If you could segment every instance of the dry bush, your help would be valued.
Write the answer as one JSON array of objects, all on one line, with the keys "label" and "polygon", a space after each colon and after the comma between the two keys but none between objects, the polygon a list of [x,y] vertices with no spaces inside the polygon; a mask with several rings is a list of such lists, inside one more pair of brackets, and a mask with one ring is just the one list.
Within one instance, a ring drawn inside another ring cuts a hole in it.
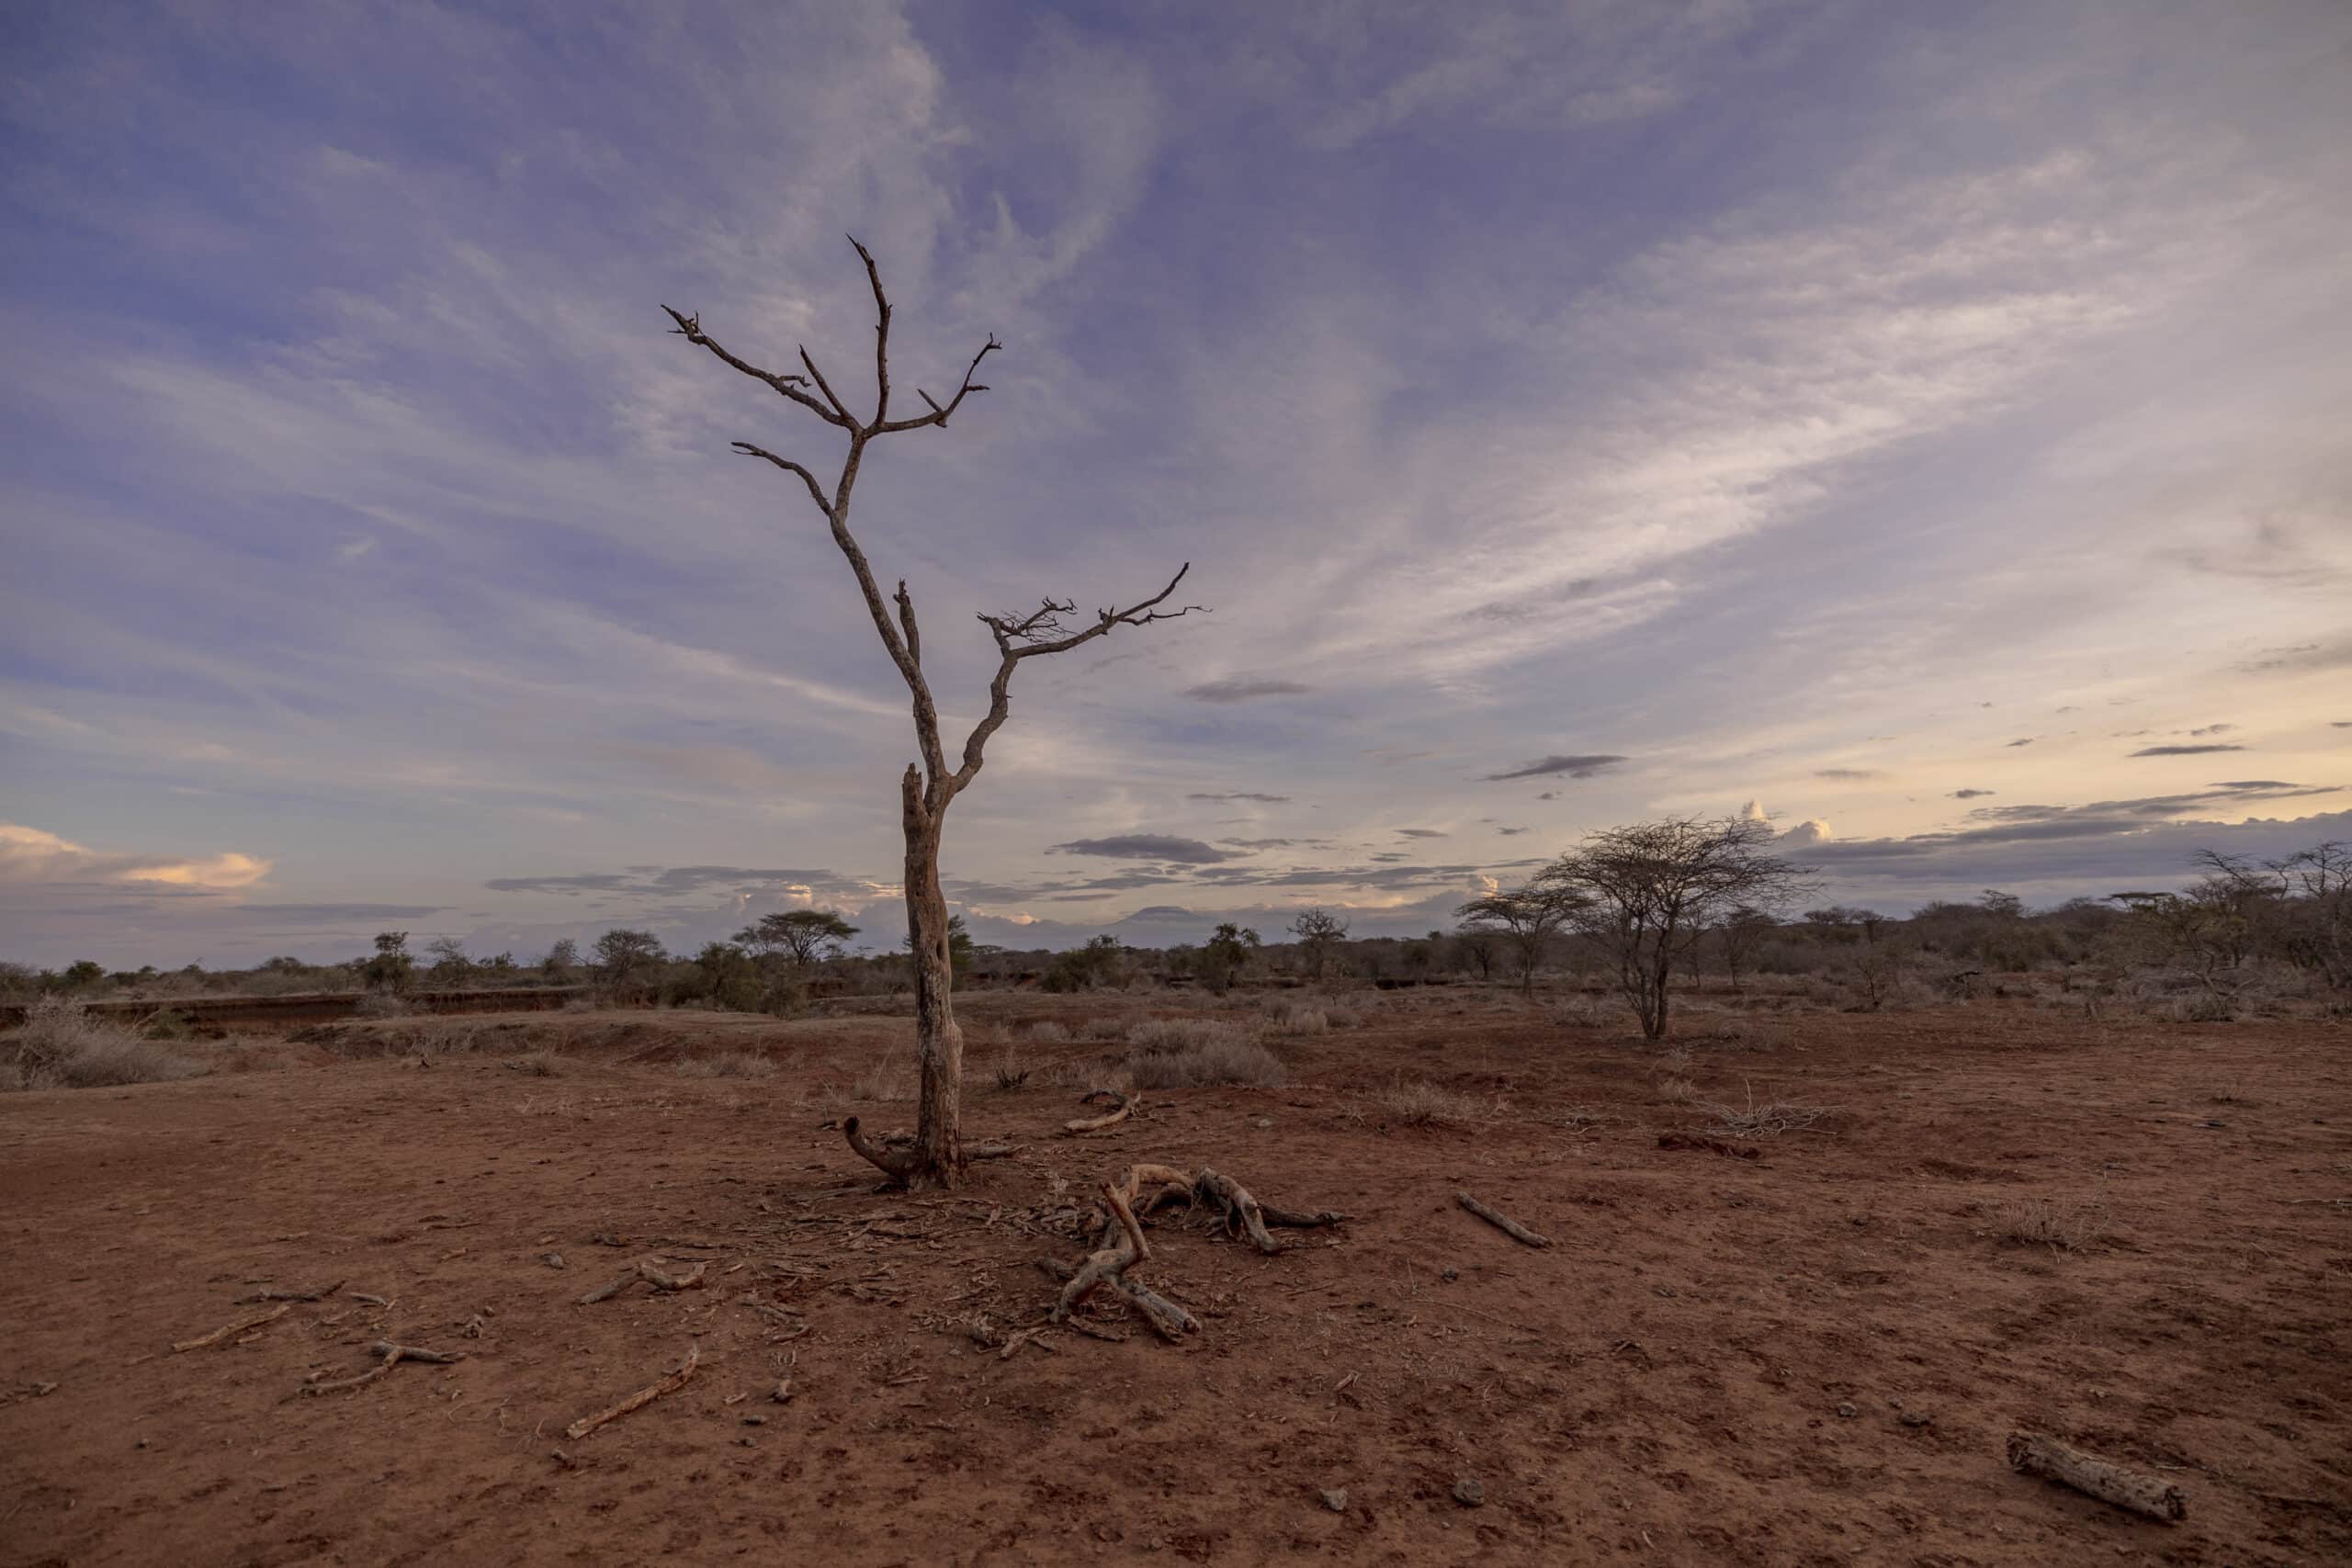
[{"label": "dry bush", "polygon": [[1287,1004],[1269,1010],[1267,1027],[1274,1034],[1288,1036],[1318,1035],[1329,1032],[1331,1026],[1328,1012],[1320,1008],[1298,1004]]},{"label": "dry bush", "polygon": [[1362,1027],[1366,1021],[1363,1010],[1351,1006],[1327,1003],[1321,1008],[1329,1027],[1335,1029],[1350,1029]]},{"label": "dry bush", "polygon": [[1034,1022],[1024,1027],[1020,1032],[1022,1038],[1035,1043],[1048,1044],[1066,1043],[1070,1037],[1068,1031],[1060,1024],[1049,1021]]},{"label": "dry bush", "polygon": [[1030,1069],[1021,1066],[1015,1050],[1008,1043],[993,1065],[993,1077],[998,1089],[1008,1092],[1023,1088],[1030,1076]]},{"label": "dry bush", "polygon": [[1693,1060],[1692,1053],[1685,1046],[1676,1045],[1662,1051],[1657,1058],[1657,1066],[1661,1074],[1679,1076],[1688,1074],[1691,1067]]},{"label": "dry bush", "polygon": [[1661,1099],[1672,1103],[1689,1103],[1696,1100],[1698,1091],[1695,1085],[1688,1078],[1668,1075],[1659,1078],[1657,1091]]},{"label": "dry bush", "polygon": [[2103,1205],[2075,1201],[2034,1198],[2005,1201],[1984,1208],[1997,1237],[2011,1244],[2047,1246],[2058,1250],[2077,1250],[2104,1235],[2108,1216]]},{"label": "dry bush", "polygon": [[1124,1066],[1136,1089],[1157,1089],[1232,1084],[1274,1087],[1284,1083],[1287,1075],[1282,1062],[1261,1045],[1235,1030],[1202,1039],[1196,1043],[1166,1048],[1141,1048],[1130,1052]]},{"label": "dry bush", "polygon": [[1565,1027],[1591,1028],[1605,1027],[1621,1015],[1622,1009],[1595,997],[1579,994],[1566,998],[1553,1012],[1554,1021]]},{"label": "dry bush", "polygon": [[757,1053],[746,1050],[705,1056],[681,1059],[675,1066],[680,1076],[717,1078],[765,1079],[774,1077],[777,1071],[775,1062]]},{"label": "dry bush", "polygon": [[399,1018],[408,1016],[413,1010],[404,998],[390,991],[373,991],[361,998],[354,1010],[354,1016],[368,1019]]},{"label": "dry bush", "polygon": [[1457,1091],[1422,1080],[1407,1081],[1400,1078],[1376,1095],[1377,1101],[1392,1121],[1408,1125],[1428,1127],[1473,1125],[1488,1122],[1507,1112],[1507,1103],[1503,1099]]},{"label": "dry bush", "polygon": [[558,1077],[561,1070],[561,1059],[552,1053],[544,1049],[509,1059],[507,1065],[511,1069],[533,1077]]},{"label": "dry bush", "polygon": [[23,1028],[0,1051],[0,1089],[91,1088],[180,1079],[205,1074],[205,1064],[111,1022],[90,1017],[82,1000],[50,996],[33,1003]]}]

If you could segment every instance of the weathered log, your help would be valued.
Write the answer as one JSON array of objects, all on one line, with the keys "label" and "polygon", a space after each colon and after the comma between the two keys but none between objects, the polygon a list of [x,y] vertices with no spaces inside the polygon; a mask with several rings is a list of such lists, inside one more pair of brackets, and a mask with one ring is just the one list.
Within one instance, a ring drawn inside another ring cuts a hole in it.
[{"label": "weathered log", "polygon": [[2007,1461],[2014,1470],[2052,1481],[2109,1504],[2165,1522],[2175,1522],[2186,1517],[2186,1498],[2180,1487],[2083,1451],[2052,1438],[2019,1431],[2011,1433],[2007,1444]]},{"label": "weathered log", "polygon": [[1246,1235],[1252,1246],[1262,1254],[1272,1255],[1282,1250],[1282,1245],[1268,1234],[1261,1204],[1244,1187],[1204,1166],[1194,1178],[1193,1190],[1202,1200],[1218,1204],[1223,1209],[1227,1235],[1238,1237]]},{"label": "weathered log", "polygon": [[1461,1207],[1498,1228],[1513,1239],[1532,1247],[1544,1248],[1554,1245],[1550,1237],[1535,1232],[1485,1204],[1465,1191],[1457,1191],[1456,1200]]}]

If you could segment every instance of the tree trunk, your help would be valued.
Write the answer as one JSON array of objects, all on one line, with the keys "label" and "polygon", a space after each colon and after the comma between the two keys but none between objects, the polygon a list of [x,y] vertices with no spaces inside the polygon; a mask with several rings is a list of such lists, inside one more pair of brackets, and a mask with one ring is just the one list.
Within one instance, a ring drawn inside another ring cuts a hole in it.
[{"label": "tree trunk", "polygon": [[904,793],[905,893],[915,985],[917,1036],[920,1078],[915,1162],[906,1180],[913,1188],[952,1188],[964,1168],[964,1155],[960,1140],[961,1032],[953,1012],[949,918],[938,870],[942,818],[927,807],[915,770],[910,767]]}]

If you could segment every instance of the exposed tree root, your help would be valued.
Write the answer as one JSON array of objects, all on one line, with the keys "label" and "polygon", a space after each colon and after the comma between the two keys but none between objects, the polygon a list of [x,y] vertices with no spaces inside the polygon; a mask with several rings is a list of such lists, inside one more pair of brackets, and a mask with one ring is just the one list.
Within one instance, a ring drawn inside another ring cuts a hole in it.
[{"label": "exposed tree root", "polygon": [[2007,1455],[2013,1469],[2053,1481],[2105,1502],[2167,1523],[2185,1517],[2186,1503],[2182,1488],[2083,1451],[2052,1438],[2014,1431],[2007,1439]]},{"label": "exposed tree root", "polygon": [[245,1332],[275,1321],[291,1310],[291,1303],[285,1303],[266,1311],[239,1319],[211,1332],[187,1340],[174,1343],[171,1348],[175,1353],[209,1348],[232,1340]]},{"label": "exposed tree root", "polygon": [[656,1382],[639,1390],[605,1410],[573,1422],[565,1430],[566,1438],[577,1441],[603,1426],[644,1406],[664,1394],[674,1392],[688,1381],[698,1361],[698,1346],[691,1346],[681,1367]]},{"label": "exposed tree root", "polygon": [[[893,1186],[910,1190],[952,1184],[952,1177],[944,1179],[927,1169],[927,1165],[915,1147],[912,1134],[900,1132],[886,1134],[877,1142],[864,1134],[859,1117],[850,1116],[842,1120],[840,1127],[852,1151],[884,1173]],[[964,1145],[959,1152],[962,1162],[1006,1158],[1020,1152],[1020,1146],[1000,1141]]]},{"label": "exposed tree root", "polygon": [[612,1298],[631,1284],[641,1280],[661,1292],[672,1292],[703,1287],[708,1261],[698,1262],[684,1274],[672,1275],[660,1266],[659,1260],[649,1257],[637,1259],[615,1280],[583,1295],[577,1304],[594,1304]]},{"label": "exposed tree root", "polygon": [[1544,1248],[1553,1245],[1551,1237],[1533,1231],[1480,1201],[1465,1191],[1457,1191],[1456,1200],[1461,1207],[1498,1228],[1513,1239],[1532,1247]]},{"label": "exposed tree root", "polygon": [[453,1364],[466,1359],[463,1352],[440,1352],[379,1340],[368,1348],[370,1355],[378,1358],[377,1364],[366,1372],[348,1378],[307,1383],[300,1391],[303,1394],[319,1395],[353,1390],[381,1378],[401,1360],[430,1364]]}]

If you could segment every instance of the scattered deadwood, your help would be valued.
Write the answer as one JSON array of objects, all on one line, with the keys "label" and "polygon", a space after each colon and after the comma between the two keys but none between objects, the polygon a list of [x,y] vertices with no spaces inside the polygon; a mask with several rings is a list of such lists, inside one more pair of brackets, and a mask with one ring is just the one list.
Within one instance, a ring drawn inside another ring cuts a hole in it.
[{"label": "scattered deadwood", "polygon": [[1124,1094],[1114,1089],[1104,1089],[1092,1090],[1081,1098],[1080,1104],[1091,1103],[1099,1099],[1107,1099],[1113,1102],[1114,1110],[1098,1117],[1076,1119],[1065,1123],[1063,1130],[1066,1134],[1076,1135],[1102,1131],[1127,1120],[1134,1115],[1140,1101],[1140,1096]]},{"label": "scattered deadwood", "polygon": [[2098,1499],[2166,1523],[2185,1517],[2186,1498],[2180,1487],[2083,1451],[2051,1438],[2013,1431],[2007,1442],[2007,1460],[2014,1470],[2053,1481]]},{"label": "scattered deadwood", "polygon": [[351,1292],[349,1298],[364,1305],[379,1309],[388,1310],[394,1304],[392,1301],[379,1295],[363,1292]]},{"label": "scattered deadwood", "polygon": [[266,1287],[245,1300],[257,1302],[314,1303],[334,1294],[346,1281],[341,1278],[331,1283],[309,1288]]},{"label": "scattered deadwood", "polygon": [[1164,1165],[1139,1163],[1130,1167],[1122,1179],[1102,1188],[1106,1212],[1096,1232],[1094,1250],[1075,1267],[1048,1258],[1040,1266],[1067,1283],[1048,1321],[1094,1332],[1070,1311],[1097,1289],[1107,1289],[1127,1303],[1155,1331],[1171,1341],[1198,1331],[1200,1324],[1188,1311],[1133,1279],[1131,1271],[1152,1257],[1137,1217],[1169,1202],[1202,1206],[1219,1213],[1227,1235],[1246,1238],[1260,1253],[1272,1254],[1283,1249],[1268,1233],[1268,1224],[1312,1227],[1341,1224],[1348,1216],[1332,1211],[1306,1213],[1266,1208],[1238,1182],[1205,1167],[1194,1174]]},{"label": "scattered deadwood", "polygon": [[1162,1337],[1174,1341],[1199,1330],[1199,1322],[1188,1311],[1128,1278],[1127,1270],[1149,1259],[1150,1253],[1127,1197],[1118,1184],[1105,1183],[1102,1190],[1118,1226],[1118,1244],[1092,1252],[1074,1271],[1048,1318],[1053,1323],[1068,1322],[1072,1308],[1099,1288],[1107,1287],[1121,1297]]},{"label": "scattered deadwood", "polygon": [[642,1280],[658,1292],[670,1292],[703,1288],[708,1261],[698,1262],[684,1274],[672,1275],[663,1269],[659,1259],[648,1257],[636,1259],[616,1279],[581,1297],[578,1305],[594,1304],[610,1299],[633,1283]]},{"label": "scattered deadwood", "polygon": [[1759,1151],[1756,1147],[1743,1145],[1720,1138],[1702,1134],[1680,1132],[1667,1132],[1659,1134],[1657,1146],[1663,1150],[1683,1150],[1713,1153],[1724,1156],[1752,1161],[1759,1158]]},{"label": "scattered deadwood", "polygon": [[321,1395],[357,1389],[384,1376],[395,1366],[403,1361],[444,1365],[456,1363],[465,1359],[464,1352],[441,1352],[379,1340],[370,1346],[369,1354],[377,1358],[377,1364],[367,1371],[349,1378],[306,1383],[300,1392],[310,1395]]},{"label": "scattered deadwood", "polygon": [[[1317,1228],[1342,1224],[1349,1216],[1337,1211],[1295,1212],[1265,1205],[1234,1179],[1204,1166],[1196,1174],[1162,1165],[1140,1163],[1131,1167],[1118,1186],[1123,1197],[1138,1215],[1147,1215],[1162,1206],[1177,1203],[1204,1206],[1218,1215],[1228,1236],[1247,1239],[1257,1251],[1269,1256],[1284,1249],[1267,1228]],[[1095,1245],[1098,1249],[1112,1244],[1114,1219],[1106,1213],[1098,1222]]]},{"label": "scattered deadwood", "polygon": [[241,1318],[207,1334],[189,1339],[174,1343],[171,1348],[175,1353],[210,1348],[229,1341],[250,1330],[265,1325],[281,1317],[290,1311],[292,1303],[288,1302],[264,1312]]},{"label": "scattered deadwood", "polygon": [[1518,1242],[1534,1248],[1545,1248],[1553,1245],[1552,1238],[1532,1230],[1479,1201],[1465,1191],[1456,1191],[1456,1201],[1464,1209],[1492,1224]]},{"label": "scattered deadwood", "polygon": [[698,1346],[690,1346],[687,1355],[680,1367],[656,1382],[639,1390],[605,1410],[573,1422],[564,1431],[568,1439],[578,1441],[608,1423],[628,1415],[684,1386],[690,1378],[698,1361]]}]

